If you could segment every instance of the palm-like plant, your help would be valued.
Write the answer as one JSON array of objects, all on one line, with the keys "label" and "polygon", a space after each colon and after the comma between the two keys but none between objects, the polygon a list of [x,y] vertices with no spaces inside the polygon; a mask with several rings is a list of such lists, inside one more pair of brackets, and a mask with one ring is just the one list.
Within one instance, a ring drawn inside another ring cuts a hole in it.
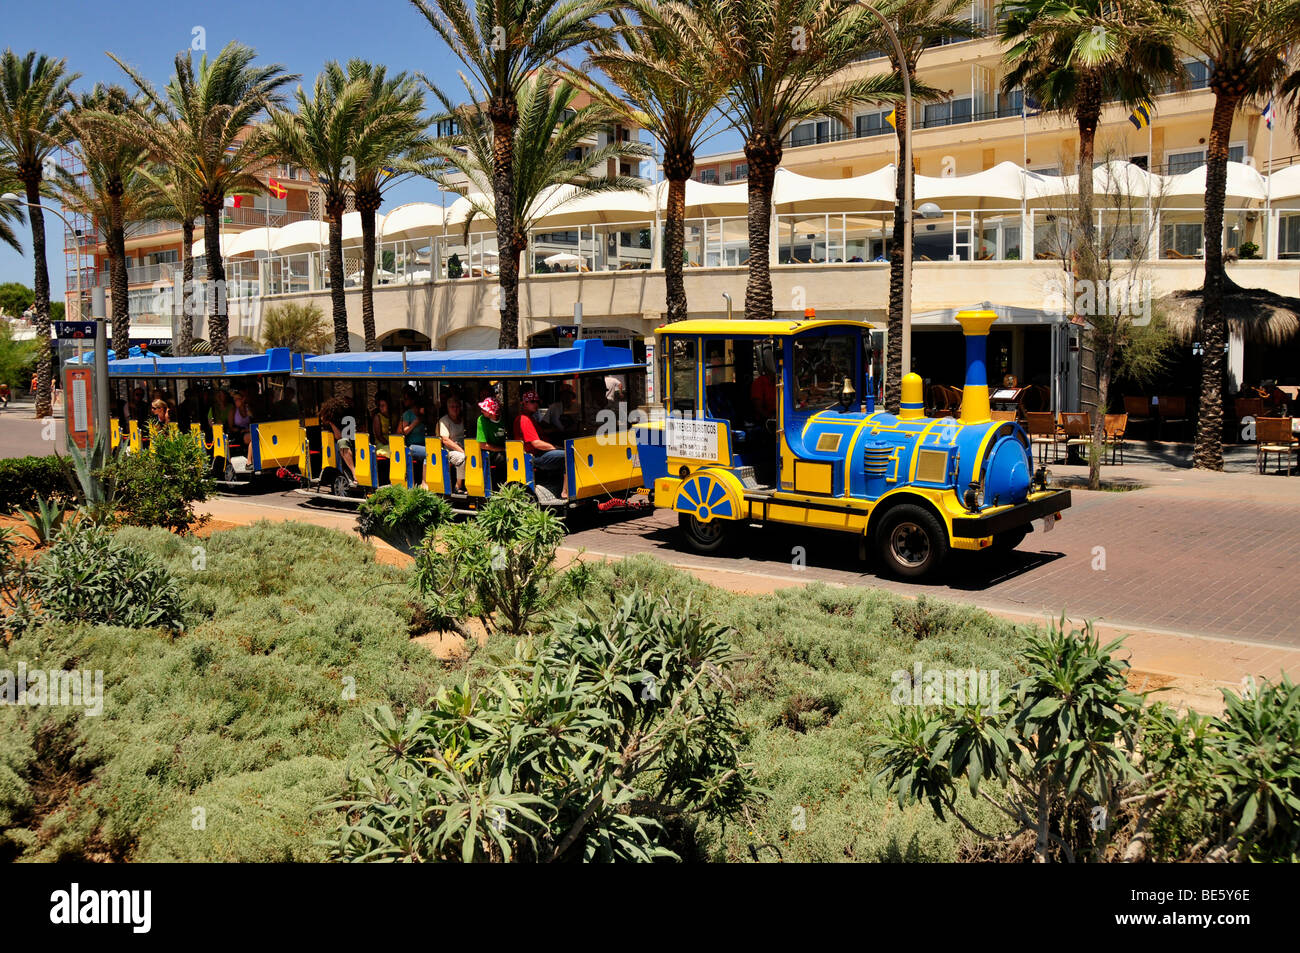
[{"label": "palm-like plant", "polygon": [[210,61],[205,53],[196,68],[189,51],[176,55],[173,78],[161,93],[137,71],[111,55],[144,94],[155,113],[154,121],[140,130],[149,140],[154,159],[177,164],[197,188],[204,219],[204,244],[208,280],[217,290],[205,294],[209,339],[215,354],[227,353],[229,333],[225,272],[220,250],[220,226],[226,195],[265,191],[255,174],[265,159],[261,129],[249,126],[262,114],[283,104],[281,89],[299,77],[285,73],[279,64],[254,65],[255,51],[233,40]]},{"label": "palm-like plant", "polygon": [[0,152],[24,190],[31,232],[34,264],[34,306],[36,314],[36,339],[38,343],[36,417],[48,417],[51,412],[50,290],[43,211],[39,207],[43,183],[47,176],[47,163],[66,140],[65,114],[71,101],[70,86],[80,75],[67,72],[65,61],[30,52],[22,57],[7,48],[0,58]]},{"label": "palm-like plant", "polygon": [[146,151],[135,136],[124,133],[121,120],[137,113],[140,107],[121,86],[96,84],[91,91],[75,98],[73,107],[67,117],[67,125],[85,172],[85,179],[78,179],[63,173],[59,178],[63,204],[83,210],[99,223],[104,232],[110,272],[112,350],[125,358],[130,348],[130,327],[125,239],[128,228],[146,217],[152,198],[152,188],[141,172],[147,157]]},{"label": "palm-like plant", "polygon": [[[917,79],[919,58],[928,46],[947,38],[973,38],[980,32],[968,16],[969,4],[963,0],[885,0],[878,8],[896,34],[903,56],[902,63],[891,41],[880,26],[874,29],[871,47],[886,53],[895,71],[907,70],[914,102],[939,99],[942,93]],[[914,176],[914,166],[904,133],[910,120],[906,102],[900,99],[895,108],[895,126],[899,156],[896,181],[896,201],[893,219],[885,369],[885,407],[896,414],[901,399],[904,259],[904,201],[907,182],[904,176]]]},{"label": "palm-like plant", "polygon": [[1222,470],[1223,354],[1226,332],[1222,301],[1229,282],[1224,267],[1222,240],[1228,157],[1233,117],[1244,105],[1266,99],[1287,80],[1289,52],[1300,39],[1300,3],[1295,0],[1183,0],[1180,6],[1167,10],[1163,24],[1175,40],[1210,64],[1210,86],[1215,98],[1208,141],[1204,222],[1205,271],[1201,314],[1202,380],[1193,463],[1196,468]]},{"label": "palm-like plant", "polygon": [[154,191],[155,203],[154,211],[157,218],[179,222],[182,233],[182,277],[180,290],[173,288],[173,320],[178,330],[172,351],[175,356],[189,356],[193,345],[193,316],[187,303],[191,300],[194,284],[194,261],[193,250],[195,223],[203,214],[197,185],[176,163],[148,163],[141,167],[140,173]]},{"label": "palm-like plant", "polygon": [[[22,254],[22,246],[14,226],[24,221],[23,209],[0,204],[0,241]],[[0,194],[18,191],[22,187],[16,176],[10,160],[6,154],[0,151]]]},{"label": "palm-like plant", "polygon": [[420,163],[427,159],[430,141],[427,135],[428,121],[423,115],[424,94],[415,80],[404,72],[389,76],[385,67],[354,58],[347,65],[348,81],[362,83],[366,89],[365,104],[353,128],[350,150],[355,163],[355,176],[352,184],[355,208],[361,219],[363,256],[362,273],[362,323],[366,351],[377,351],[373,297],[373,282],[376,259],[376,217],[386,190],[404,178],[417,172]]},{"label": "palm-like plant", "polygon": [[342,246],[342,219],[346,209],[354,175],[355,161],[351,153],[356,126],[366,105],[368,88],[364,82],[349,82],[338,64],[330,62],[318,76],[310,99],[300,85],[295,96],[298,111],[274,110],[265,128],[263,147],[266,153],[312,170],[320,187],[328,225],[328,266],[335,350],[344,353],[350,349],[345,289],[345,270]]},{"label": "palm-like plant", "polygon": [[861,7],[845,7],[841,0],[703,0],[696,6],[705,31],[698,41],[728,81],[724,96],[731,124],[743,135],[748,168],[748,276],[745,305],[746,318],[770,318],[774,314],[769,259],[772,192],[775,174],[783,156],[783,136],[803,119],[833,115],[847,124],[846,111],[857,103],[896,101],[901,84],[891,73],[840,82],[839,75],[869,44],[874,22]]},{"label": "palm-like plant", "polygon": [[500,260],[499,279],[502,295],[499,347],[512,348],[518,344],[518,258],[507,253],[518,231],[515,218],[519,203],[513,191],[517,178],[514,169],[521,92],[537,71],[554,63],[563,54],[595,39],[601,29],[594,20],[614,6],[610,0],[478,0],[471,6],[469,0],[411,0],[466,69],[475,88],[471,98],[484,104],[481,110],[492,124],[491,182]]},{"label": "palm-like plant", "polygon": [[[1186,75],[1168,30],[1162,26],[1159,10],[1171,6],[1167,0],[1012,0],[999,6],[1004,19],[1000,35],[1007,48],[1003,56],[1008,68],[1001,85],[1007,94],[1019,88],[1044,107],[1074,121],[1079,131],[1078,186],[1079,218],[1089,236],[1095,228],[1092,171],[1094,164],[1096,133],[1104,107],[1112,101],[1130,109],[1146,104],[1171,85],[1182,85]],[[1081,246],[1075,267],[1080,277],[1091,279],[1090,241]]]},{"label": "palm-like plant", "polygon": [[721,119],[715,111],[726,85],[707,49],[693,41],[703,32],[696,11],[685,5],[666,7],[648,0],[630,0],[628,5],[636,14],[636,23],[620,12],[613,14],[614,28],[588,47],[588,64],[604,73],[620,90],[623,98],[607,94],[594,83],[584,83],[584,88],[610,104],[625,122],[646,130],[661,147],[663,172],[668,185],[664,232],[663,261],[668,322],[680,321],[689,315],[683,275],[685,203],[686,183],[694,169],[696,149],[712,135]]},{"label": "palm-like plant", "polygon": [[[497,251],[502,265],[508,257],[516,262],[527,247],[527,235],[543,214],[552,214],[581,197],[600,192],[645,188],[640,178],[603,173],[609,161],[638,160],[649,157],[649,149],[642,143],[616,141],[584,151],[580,145],[608,128],[617,116],[608,105],[598,102],[574,110],[572,106],[578,91],[570,82],[545,69],[526,82],[519,92],[516,107],[517,123],[513,152],[511,193],[516,203],[507,243]],[[445,185],[447,168],[468,178],[471,210],[465,223],[466,234],[478,216],[492,218],[496,209],[487,194],[494,179],[495,132],[487,107],[480,105],[457,109],[440,91],[434,90],[449,115],[459,116],[460,132],[435,140],[430,149],[430,176]]]}]

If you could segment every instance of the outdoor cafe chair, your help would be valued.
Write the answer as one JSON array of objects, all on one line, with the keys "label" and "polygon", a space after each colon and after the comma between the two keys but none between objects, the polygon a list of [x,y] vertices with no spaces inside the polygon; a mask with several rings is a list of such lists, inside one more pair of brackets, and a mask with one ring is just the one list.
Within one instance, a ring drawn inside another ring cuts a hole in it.
[{"label": "outdoor cafe chair", "polygon": [[1257,466],[1261,474],[1266,472],[1269,454],[1277,454],[1279,467],[1284,456],[1287,468],[1287,475],[1291,476],[1292,466],[1291,455],[1298,442],[1292,428],[1292,420],[1288,417],[1261,417],[1256,420],[1257,454]]},{"label": "outdoor cafe chair", "polygon": [[1157,398],[1156,406],[1159,422],[1160,434],[1163,438],[1165,425],[1174,424],[1179,425],[1180,435],[1185,436],[1187,422],[1186,401],[1184,397],[1163,396]]},{"label": "outdoor cafe chair", "polygon": [[1115,465],[1117,451],[1120,465],[1123,465],[1126,442],[1125,436],[1128,418],[1126,414],[1106,414],[1104,418],[1105,444],[1111,451],[1111,464]]},{"label": "outdoor cafe chair", "polygon": [[1150,398],[1143,396],[1125,396],[1124,401],[1124,410],[1129,423],[1152,425],[1155,420],[1152,410]]},{"label": "outdoor cafe chair", "polygon": [[1054,463],[1059,459],[1059,450],[1061,443],[1061,437],[1058,431],[1054,414],[1050,412],[1026,412],[1026,429],[1030,439],[1031,447],[1039,447],[1039,463],[1046,463],[1046,452],[1048,447],[1052,447]]},{"label": "outdoor cafe chair", "polygon": [[1083,447],[1092,443],[1092,427],[1088,412],[1060,412],[1060,424],[1067,450],[1071,447]]}]

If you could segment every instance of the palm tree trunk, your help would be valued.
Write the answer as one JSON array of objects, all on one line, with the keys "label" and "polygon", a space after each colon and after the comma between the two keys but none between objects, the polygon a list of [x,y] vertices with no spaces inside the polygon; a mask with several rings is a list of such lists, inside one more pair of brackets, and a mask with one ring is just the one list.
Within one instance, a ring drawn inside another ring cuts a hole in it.
[{"label": "palm tree trunk", "polygon": [[494,111],[492,116],[493,126],[493,185],[498,248],[499,272],[498,278],[501,294],[499,348],[511,349],[518,347],[519,304],[518,287],[518,259],[510,251],[514,236],[514,137],[515,119],[512,113]]},{"label": "palm tree trunk", "polygon": [[[1096,234],[1094,185],[1092,173],[1095,153],[1095,142],[1103,101],[1100,81],[1086,72],[1082,79],[1075,116],[1079,133],[1078,180],[1079,220],[1071,250],[1070,261],[1077,288],[1079,281],[1089,282],[1095,293],[1100,272]],[[1105,407],[1100,395],[1100,373],[1095,361],[1099,344],[1089,328],[1083,333],[1091,339],[1091,346],[1080,351],[1080,401],[1082,410],[1092,410],[1095,428],[1102,426]]]},{"label": "palm tree trunk", "polygon": [[207,272],[204,284],[204,298],[208,337],[213,353],[219,355],[227,355],[229,344],[229,324],[227,302],[225,291],[225,274],[220,245],[220,226],[224,203],[224,196],[217,196],[215,202],[204,201],[204,237]]},{"label": "palm tree trunk", "polygon": [[783,152],[779,137],[766,133],[757,133],[746,141],[745,150],[749,168],[748,191],[748,275],[745,303],[745,319],[771,319],[774,315],[773,296],[769,257],[771,225],[771,208],[775,172],[781,160]]},{"label": "palm tree trunk", "polygon": [[[689,175],[689,167],[686,174],[681,176],[679,168],[674,165],[673,174],[668,177],[668,192],[665,219],[665,240],[664,261],[667,320],[670,323],[686,319],[689,313],[683,273],[686,180]],[[670,161],[665,157],[665,176]],[[690,163],[693,168],[693,158]]]},{"label": "palm tree trunk", "polygon": [[[1115,336],[1112,332],[1106,336],[1097,358],[1097,376],[1098,410],[1093,425],[1093,436],[1091,452],[1089,456],[1089,489],[1098,491],[1101,487],[1101,468],[1105,437],[1105,416],[1108,405],[1110,379],[1114,363],[1115,349]],[[1116,317],[1109,320],[1122,320]]]},{"label": "palm tree trunk", "polygon": [[376,221],[375,210],[367,201],[364,207],[358,208],[361,219],[363,243],[362,318],[365,351],[378,351],[377,346],[373,299],[373,276],[375,269],[376,247]]},{"label": "palm tree trunk", "polygon": [[899,160],[896,177],[896,195],[893,219],[892,244],[889,255],[890,271],[887,320],[884,407],[893,414],[899,413],[901,397],[901,379],[905,372],[902,365],[903,302],[905,221],[904,212],[906,189],[905,175],[914,177],[912,159],[906,147],[906,138],[903,131],[907,128],[908,116],[906,102],[899,102],[896,107],[895,118]]},{"label": "palm tree trunk", "polygon": [[112,349],[118,358],[129,358],[130,340],[129,303],[124,228],[120,197],[110,194],[110,220],[107,238],[107,246],[110,269],[110,283],[112,302]]},{"label": "palm tree trunk", "polygon": [[189,356],[193,348],[193,316],[191,308],[191,298],[193,289],[194,261],[192,250],[194,227],[193,221],[184,221],[182,225],[183,242],[182,257],[182,282],[179,305],[180,309],[177,346],[174,353],[178,356]]},{"label": "palm tree trunk", "polygon": [[51,394],[52,356],[50,341],[50,290],[46,252],[46,243],[43,214],[39,206],[41,176],[37,174],[24,180],[32,240],[32,248],[34,264],[34,300],[37,355],[37,391],[35,399],[35,416],[39,419],[51,416],[52,410]]},{"label": "palm tree trunk", "polygon": [[336,353],[345,353],[350,351],[350,346],[346,303],[344,265],[342,246],[342,222],[343,206],[328,208],[328,264],[332,318],[334,330],[334,348]]},{"label": "palm tree trunk", "polygon": [[1203,239],[1205,251],[1205,271],[1200,336],[1203,347],[1201,388],[1193,462],[1197,469],[1222,470],[1223,370],[1226,332],[1223,311],[1223,297],[1226,279],[1222,248],[1222,241],[1228,153],[1232,122],[1240,99],[1217,89],[1207,152],[1207,168]]}]

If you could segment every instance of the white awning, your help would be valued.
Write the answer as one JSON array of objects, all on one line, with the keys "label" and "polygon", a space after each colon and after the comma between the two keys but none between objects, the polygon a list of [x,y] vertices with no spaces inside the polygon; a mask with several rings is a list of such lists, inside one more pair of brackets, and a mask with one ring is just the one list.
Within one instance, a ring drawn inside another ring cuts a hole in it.
[{"label": "white awning", "polygon": [[[200,237],[192,244],[192,254],[194,258],[204,257],[205,253],[204,239]],[[224,232],[219,232],[219,247],[222,257],[226,257],[228,241],[233,237]]]},{"label": "white awning", "polygon": [[571,185],[548,190],[537,202],[541,213],[533,225],[538,228],[559,229],[585,225],[630,222],[647,222],[654,218],[654,196],[650,190],[617,190],[579,195]]},{"label": "white awning", "polygon": [[1300,163],[1280,170],[1271,174],[1267,179],[1266,185],[1271,202],[1275,205],[1281,203],[1289,207],[1295,207],[1300,197]]},{"label": "white awning", "polygon": [[430,237],[442,231],[444,219],[444,209],[439,205],[422,202],[404,204],[394,209],[383,218],[381,234],[384,241],[406,241]]},{"label": "white awning", "polygon": [[[1266,197],[1266,183],[1256,169],[1243,163],[1228,162],[1225,201],[1227,207],[1239,208],[1252,202],[1263,202]],[[1193,170],[1179,175],[1165,177],[1164,197],[1166,206],[1186,205],[1193,200],[1197,208],[1203,205],[1206,194],[1207,167],[1203,165]]]},{"label": "white awning", "polygon": [[1021,167],[1008,160],[980,172],[962,176],[929,176],[917,175],[915,179],[914,198],[917,203],[929,201],[937,203],[946,211],[957,209],[1005,208],[1019,205],[1026,186],[1026,176]]},{"label": "white awning", "polygon": [[777,169],[773,190],[773,205],[778,212],[816,213],[839,212],[889,211],[894,207],[896,184],[895,166],[891,163],[871,173],[847,178],[829,179],[806,176],[784,169]]},{"label": "white awning", "polygon": [[[344,213],[342,220],[342,242],[345,247],[352,246],[360,246],[363,242],[361,216],[360,212],[353,211]],[[376,223],[375,235],[377,242],[382,232],[382,228],[385,216],[377,212],[375,217]]]},{"label": "white awning", "polygon": [[299,254],[319,251],[328,246],[328,224],[322,221],[304,220],[280,228],[272,244],[272,251],[278,255]]},{"label": "white awning", "polygon": [[222,247],[223,257],[232,257],[243,254],[254,253],[259,253],[271,254],[273,242],[281,229],[270,227],[257,227],[231,236],[227,239],[223,239]]}]

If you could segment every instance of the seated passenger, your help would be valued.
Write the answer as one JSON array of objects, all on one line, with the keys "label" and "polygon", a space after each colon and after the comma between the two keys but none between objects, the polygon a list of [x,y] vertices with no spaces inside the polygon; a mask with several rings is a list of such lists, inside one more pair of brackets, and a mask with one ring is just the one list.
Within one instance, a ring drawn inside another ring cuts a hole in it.
[{"label": "seated passenger", "polygon": [[356,481],[354,451],[354,442],[349,432],[346,436],[343,428],[344,420],[350,415],[350,406],[346,398],[335,396],[321,404],[318,414],[321,425],[332,433],[335,441],[340,469],[355,485]]},{"label": "seated passenger", "polygon": [[481,400],[478,405],[481,413],[477,423],[476,437],[481,446],[490,452],[490,461],[495,481],[500,483],[500,478],[503,474],[505,464],[504,445],[509,436],[509,431],[501,419],[501,406],[494,397],[489,396]]},{"label": "seated passenger", "polygon": [[399,421],[398,432],[404,436],[406,445],[412,457],[423,460],[426,453],[425,443],[426,429],[424,418],[424,408],[418,404],[416,392],[408,387],[403,393],[402,399],[404,409]]},{"label": "seated passenger", "polygon": [[579,421],[576,395],[571,387],[566,386],[561,389],[558,400],[551,404],[546,412],[538,422],[540,430],[547,435],[562,439],[577,432]]},{"label": "seated passenger", "polygon": [[463,404],[459,396],[452,394],[446,402],[446,413],[438,420],[438,434],[447,453],[448,461],[455,471],[455,492],[465,492],[465,463],[466,457],[463,445],[465,428],[463,417]]},{"label": "seated passenger", "polygon": [[387,457],[388,449],[388,438],[393,432],[393,420],[387,396],[381,391],[376,398],[376,410],[371,416],[368,434],[371,442],[375,447],[377,456]]},{"label": "seated passenger", "polygon": [[234,405],[231,412],[230,443],[232,444],[232,456],[242,445],[246,456],[251,445],[251,426],[254,421],[254,416],[245,390],[236,390],[233,395]]},{"label": "seated passenger", "polygon": [[278,421],[283,420],[297,420],[300,416],[300,411],[294,387],[285,386],[282,392],[281,398],[272,404],[269,410],[269,419]]},{"label": "seated passenger", "polygon": [[[538,412],[540,401],[537,393],[530,391],[521,396],[522,413],[515,419],[514,438],[523,442],[525,451],[533,456],[533,465],[537,483],[544,485],[549,490],[553,490],[557,484],[562,484],[566,463],[566,452],[541,439],[537,430],[535,416]],[[567,498],[567,486],[562,489],[561,498]]]}]

